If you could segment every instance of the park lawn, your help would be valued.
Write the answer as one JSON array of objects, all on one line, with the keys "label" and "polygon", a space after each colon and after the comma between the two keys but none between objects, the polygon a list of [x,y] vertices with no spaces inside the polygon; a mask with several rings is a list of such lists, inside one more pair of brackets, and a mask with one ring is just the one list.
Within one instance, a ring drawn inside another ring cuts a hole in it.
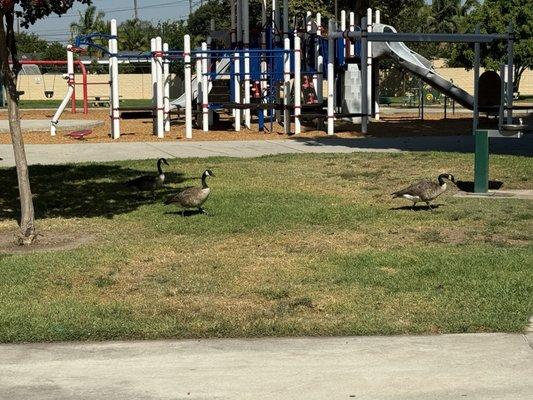
[{"label": "park lawn", "polygon": [[[52,233],[93,239],[77,249],[18,254],[0,254],[0,342],[270,336],[418,334],[450,332],[522,331],[533,308],[533,250],[531,243],[533,204],[525,200],[497,200],[454,198],[449,192],[437,201],[438,211],[410,210],[408,201],[390,198],[390,193],[417,179],[451,171],[460,180],[471,180],[473,159],[471,154],[437,153],[381,154],[357,154],[343,155],[290,155],[245,159],[216,158],[170,160],[169,184],[158,193],[157,200],[136,197],[122,187],[124,181],[154,167],[154,161],[30,167],[40,230],[46,237]],[[162,205],[162,200],[180,186],[198,183],[185,178],[199,175],[208,166],[218,175],[210,180],[212,195],[206,205],[212,216],[194,215],[182,217],[175,207]],[[533,165],[527,157],[491,156],[491,177],[505,182],[505,188],[532,188]],[[1,172],[0,232],[15,228],[16,184],[13,168]]]}]

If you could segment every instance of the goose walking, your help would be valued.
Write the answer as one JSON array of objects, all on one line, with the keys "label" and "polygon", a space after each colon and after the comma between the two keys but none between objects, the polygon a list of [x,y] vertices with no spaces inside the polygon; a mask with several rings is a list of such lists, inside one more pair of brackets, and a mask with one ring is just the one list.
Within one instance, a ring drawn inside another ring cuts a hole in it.
[{"label": "goose walking", "polygon": [[413,210],[418,202],[425,202],[431,211],[434,211],[430,203],[430,202],[446,191],[447,187],[446,179],[452,182],[455,182],[454,176],[447,173],[438,175],[438,182],[423,180],[412,185],[402,190],[392,193],[393,198],[401,197],[413,201]]},{"label": "goose walking", "polygon": [[198,209],[202,213],[207,214],[206,210],[203,209],[202,206],[210,195],[210,189],[207,184],[207,177],[215,177],[214,173],[208,169],[203,172],[201,179],[202,183],[202,187],[189,187],[185,188],[172,197],[165,201],[165,205],[173,204],[173,203],[177,204],[183,208],[182,215],[183,217],[185,209]]},{"label": "goose walking", "polygon": [[138,189],[138,192],[151,191],[153,196],[155,195],[155,190],[163,184],[165,180],[165,175],[162,169],[162,164],[169,165],[165,158],[160,158],[157,162],[157,167],[158,175],[144,175],[131,180],[125,183],[127,187]]}]

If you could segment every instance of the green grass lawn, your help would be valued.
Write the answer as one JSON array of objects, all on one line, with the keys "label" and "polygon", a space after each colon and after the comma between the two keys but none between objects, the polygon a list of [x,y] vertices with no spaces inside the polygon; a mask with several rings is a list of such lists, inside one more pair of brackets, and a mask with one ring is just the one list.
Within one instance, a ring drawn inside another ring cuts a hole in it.
[{"label": "green grass lawn", "polygon": [[[453,198],[450,192],[437,201],[438,211],[410,211],[408,201],[390,198],[389,193],[417,179],[448,171],[465,181],[472,177],[473,155],[445,153],[416,153],[408,154],[293,155],[246,159],[225,158],[170,160],[169,184],[158,193],[158,200],[139,199],[123,188],[122,182],[154,167],[153,161],[31,167],[31,172],[40,231],[48,238],[52,232],[94,239],[77,249],[0,256],[0,342],[299,335],[362,335],[453,332],[522,331],[533,308],[533,250],[531,243],[533,204],[525,200],[496,200]],[[218,176],[211,179],[212,195],[205,207],[213,214],[182,217],[175,208],[161,203],[177,187],[194,183],[183,177],[199,176],[207,166]],[[490,177],[504,181],[507,188],[531,188],[532,160],[524,157],[492,156]],[[0,176],[0,232],[15,229],[16,187],[14,169],[3,170]]]}]

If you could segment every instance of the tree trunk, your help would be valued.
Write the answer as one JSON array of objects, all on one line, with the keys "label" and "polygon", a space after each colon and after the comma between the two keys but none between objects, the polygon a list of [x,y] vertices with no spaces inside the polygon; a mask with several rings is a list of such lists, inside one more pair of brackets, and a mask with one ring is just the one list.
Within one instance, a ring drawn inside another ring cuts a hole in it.
[{"label": "tree trunk", "polygon": [[[7,91],[8,116],[17,174],[21,209],[20,227],[20,231],[16,239],[17,243],[23,245],[31,244],[34,240],[36,236],[34,220],[34,211],[33,200],[30,185],[28,169],[21,128],[18,100],[19,96],[16,85],[16,77],[18,73],[18,61],[16,57],[16,46],[14,37],[13,24],[14,15],[12,10],[4,13],[0,13],[0,55],[1,69],[3,80],[3,84]],[[14,66],[11,70],[9,63],[11,57]],[[5,18],[5,29],[4,26],[4,16]]]},{"label": "tree trunk", "polygon": [[21,209],[20,230],[17,241],[21,244],[27,245],[32,243],[35,238],[34,209],[27,162],[21,129],[18,102],[18,98],[14,97],[9,93],[7,101],[8,103],[8,116],[15,161],[16,165],[19,192]]}]

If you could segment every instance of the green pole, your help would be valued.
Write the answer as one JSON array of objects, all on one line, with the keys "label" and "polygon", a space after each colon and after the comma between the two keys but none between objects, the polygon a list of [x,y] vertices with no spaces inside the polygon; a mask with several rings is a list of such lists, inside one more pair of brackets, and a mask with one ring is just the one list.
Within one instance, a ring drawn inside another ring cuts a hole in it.
[{"label": "green pole", "polygon": [[482,130],[475,130],[475,169],[474,192],[477,193],[488,193],[489,173],[489,144],[488,131]]}]

